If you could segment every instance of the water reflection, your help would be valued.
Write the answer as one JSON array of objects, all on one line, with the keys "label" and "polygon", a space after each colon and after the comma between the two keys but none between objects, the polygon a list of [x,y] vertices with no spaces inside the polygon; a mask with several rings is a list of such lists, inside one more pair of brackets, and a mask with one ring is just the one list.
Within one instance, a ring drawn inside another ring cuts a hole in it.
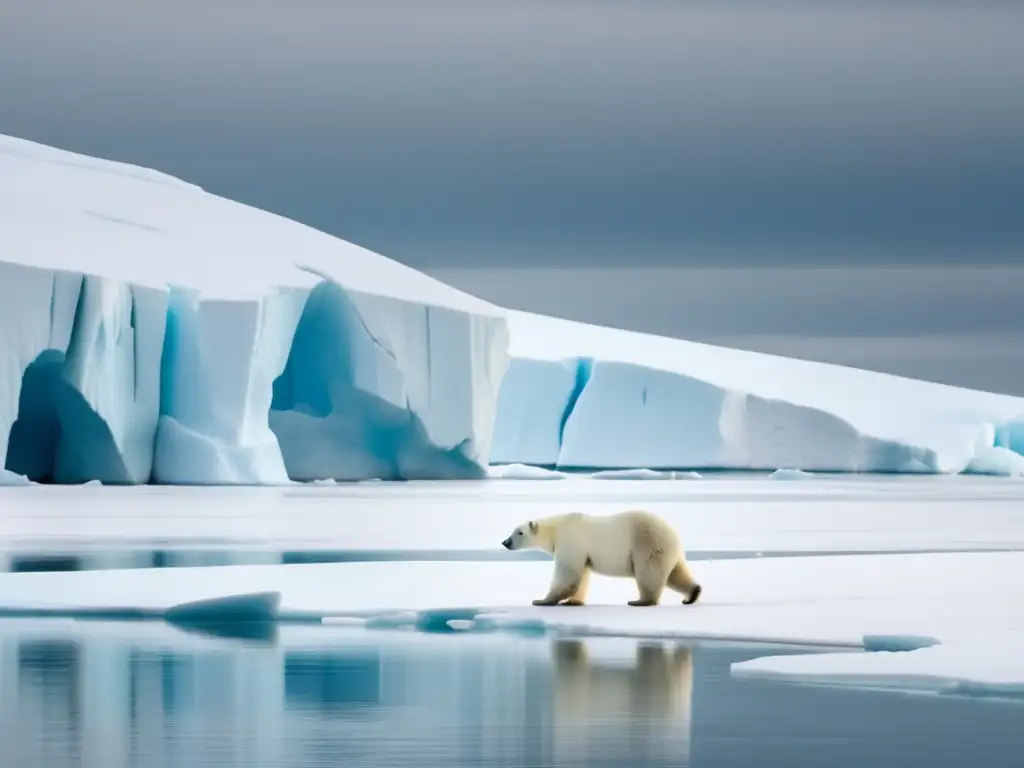
[{"label": "water reflection", "polygon": [[[550,641],[489,635],[443,637],[405,633],[357,633],[298,627],[283,629],[275,643],[220,638],[181,631],[162,624],[19,620],[2,620],[0,630],[0,736],[13,766],[102,768],[166,766],[481,765],[578,766],[635,757],[635,765],[686,765],[692,667],[690,650],[638,646],[629,642]],[[650,750],[661,739],[665,749]]]},{"label": "water reflection", "polygon": [[319,651],[306,651],[286,653],[284,657],[284,690],[285,708],[299,710],[308,709],[324,715],[355,709],[362,705],[380,705],[383,662],[380,651],[369,650],[345,655],[333,655]]},{"label": "water reflection", "polygon": [[331,766],[530,766],[652,766],[825,765],[1016,765],[1024,745],[1023,706],[802,688],[776,683],[731,680],[728,663],[764,653],[764,649],[701,645],[695,647],[598,638],[576,639],[522,638],[493,634],[434,635],[406,632],[363,632],[327,627],[283,627],[276,639],[256,641],[184,632],[159,623],[124,624],[54,620],[0,620],[0,740],[3,768],[157,768],[241,766],[288,768]]},{"label": "water reflection", "polygon": [[[82,691],[78,683],[82,668],[81,648],[75,643],[58,640],[43,640],[18,644],[13,649],[13,665],[5,664],[3,680],[7,683],[9,666],[14,666],[17,673],[15,693],[16,701],[13,709],[8,706],[11,696],[5,684],[2,698],[4,719],[3,744],[11,743],[11,737],[23,739],[28,749],[18,756],[28,765],[54,766],[72,765],[70,761],[82,736]],[[9,715],[14,715],[14,721],[10,722]]]},{"label": "water reflection", "polygon": [[[591,765],[612,753],[623,753],[641,765],[688,765],[693,683],[693,655],[690,647],[593,638],[588,640],[564,639],[552,641],[554,752],[560,765]],[[628,727],[614,727],[616,723],[625,723]]]}]

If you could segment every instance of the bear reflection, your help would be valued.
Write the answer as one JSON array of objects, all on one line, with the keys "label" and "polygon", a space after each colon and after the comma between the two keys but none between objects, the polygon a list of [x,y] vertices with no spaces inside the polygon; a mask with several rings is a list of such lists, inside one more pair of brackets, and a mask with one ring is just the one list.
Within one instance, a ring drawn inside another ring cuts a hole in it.
[{"label": "bear reflection", "polygon": [[620,758],[628,763],[664,760],[673,765],[685,765],[689,758],[693,677],[692,651],[689,647],[601,638],[555,640],[552,644],[554,679],[553,703],[555,748],[563,764],[587,764],[587,755],[604,760]]}]

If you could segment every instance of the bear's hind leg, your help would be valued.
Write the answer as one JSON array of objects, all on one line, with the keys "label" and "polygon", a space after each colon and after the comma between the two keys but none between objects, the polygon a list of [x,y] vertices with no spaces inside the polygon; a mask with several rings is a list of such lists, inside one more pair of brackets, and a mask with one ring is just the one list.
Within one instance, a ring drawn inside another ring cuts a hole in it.
[{"label": "bear's hind leg", "polygon": [[565,601],[564,605],[571,606],[584,606],[588,592],[591,572],[589,567],[584,570],[579,582],[579,584],[575,592],[569,599]]},{"label": "bear's hind leg", "polygon": [[658,605],[660,598],[660,591],[655,591],[645,587],[638,585],[640,594],[638,600],[630,600],[627,604],[634,607],[645,607]]},{"label": "bear's hind leg", "polygon": [[684,559],[680,559],[669,574],[667,584],[669,588],[684,595],[683,604],[692,604],[698,600],[702,591],[700,584],[696,582]]},{"label": "bear's hind leg", "polygon": [[646,560],[638,566],[634,560],[634,575],[639,593],[639,599],[628,601],[628,605],[636,607],[654,606],[658,604],[666,584],[667,576],[665,565],[661,558],[655,557]]}]

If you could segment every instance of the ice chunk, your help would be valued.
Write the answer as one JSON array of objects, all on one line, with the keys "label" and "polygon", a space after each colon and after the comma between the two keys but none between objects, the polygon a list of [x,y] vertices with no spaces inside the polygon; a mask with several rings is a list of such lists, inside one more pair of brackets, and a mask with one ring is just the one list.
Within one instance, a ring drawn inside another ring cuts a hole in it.
[{"label": "ice chunk", "polygon": [[972,474],[1017,477],[1024,476],[1024,457],[1008,448],[997,446],[981,449],[970,463],[966,472]]},{"label": "ice chunk", "polygon": [[[99,479],[106,483],[286,483],[291,470],[298,479],[390,477],[482,477],[488,461],[499,385],[507,365],[507,330],[503,311],[393,261],[294,222],[220,198],[165,175],[0,136],[0,423],[7,468],[31,478],[63,483]],[[301,398],[311,393],[322,395],[319,412]]]},{"label": "ice chunk", "polygon": [[962,389],[860,370],[717,347],[509,311],[511,367],[499,397],[498,428],[491,461],[495,463],[538,463],[565,469],[606,469],[642,466],[654,470],[701,468],[771,471],[779,467],[799,467],[808,471],[933,473],[960,473],[982,451],[999,442],[1012,443],[1024,399]]},{"label": "ice chunk", "polygon": [[676,472],[672,471],[659,471],[643,468],[635,469],[605,470],[591,473],[587,476],[593,479],[616,480],[694,480],[703,478],[699,473],[691,471]]},{"label": "ice chunk", "polygon": [[260,593],[233,595],[211,598],[179,604],[169,607],[162,617],[169,622],[185,625],[201,626],[213,624],[235,622],[272,622],[277,620],[281,596],[277,591]]},{"label": "ice chunk", "polygon": [[[418,630],[428,632],[462,631],[466,629],[465,623],[472,624],[474,618],[480,610],[473,608],[463,608],[461,609],[433,609],[419,612],[415,625]],[[458,623],[464,623],[460,631]],[[456,626],[451,625],[454,621]]]},{"label": "ice chunk", "polygon": [[508,465],[492,466],[488,468],[488,476],[492,478],[526,480],[555,480],[564,479],[567,475],[561,472],[523,464],[512,464]]},{"label": "ice chunk", "polygon": [[781,468],[774,471],[769,477],[769,479],[778,480],[803,480],[814,479],[814,474],[797,469],[789,469]]},{"label": "ice chunk", "polygon": [[890,652],[907,652],[940,644],[936,638],[916,635],[866,635],[863,639],[863,646],[866,651],[875,652],[881,651]]}]

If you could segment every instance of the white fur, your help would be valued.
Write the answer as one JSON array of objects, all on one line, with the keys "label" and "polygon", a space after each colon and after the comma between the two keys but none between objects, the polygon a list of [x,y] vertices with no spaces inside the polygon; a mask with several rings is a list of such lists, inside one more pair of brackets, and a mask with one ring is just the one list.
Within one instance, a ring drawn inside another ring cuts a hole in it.
[{"label": "white fur", "polygon": [[503,543],[509,550],[538,549],[554,555],[555,574],[547,597],[534,601],[534,605],[553,605],[564,601],[573,605],[581,605],[585,601],[591,571],[607,576],[635,578],[641,597],[630,605],[656,605],[665,586],[687,595],[686,603],[696,600],[701,590],[689,570],[677,536],[672,528],[661,518],[643,511],[628,511],[609,516],[593,516],[577,513],[531,521],[517,527]]}]

